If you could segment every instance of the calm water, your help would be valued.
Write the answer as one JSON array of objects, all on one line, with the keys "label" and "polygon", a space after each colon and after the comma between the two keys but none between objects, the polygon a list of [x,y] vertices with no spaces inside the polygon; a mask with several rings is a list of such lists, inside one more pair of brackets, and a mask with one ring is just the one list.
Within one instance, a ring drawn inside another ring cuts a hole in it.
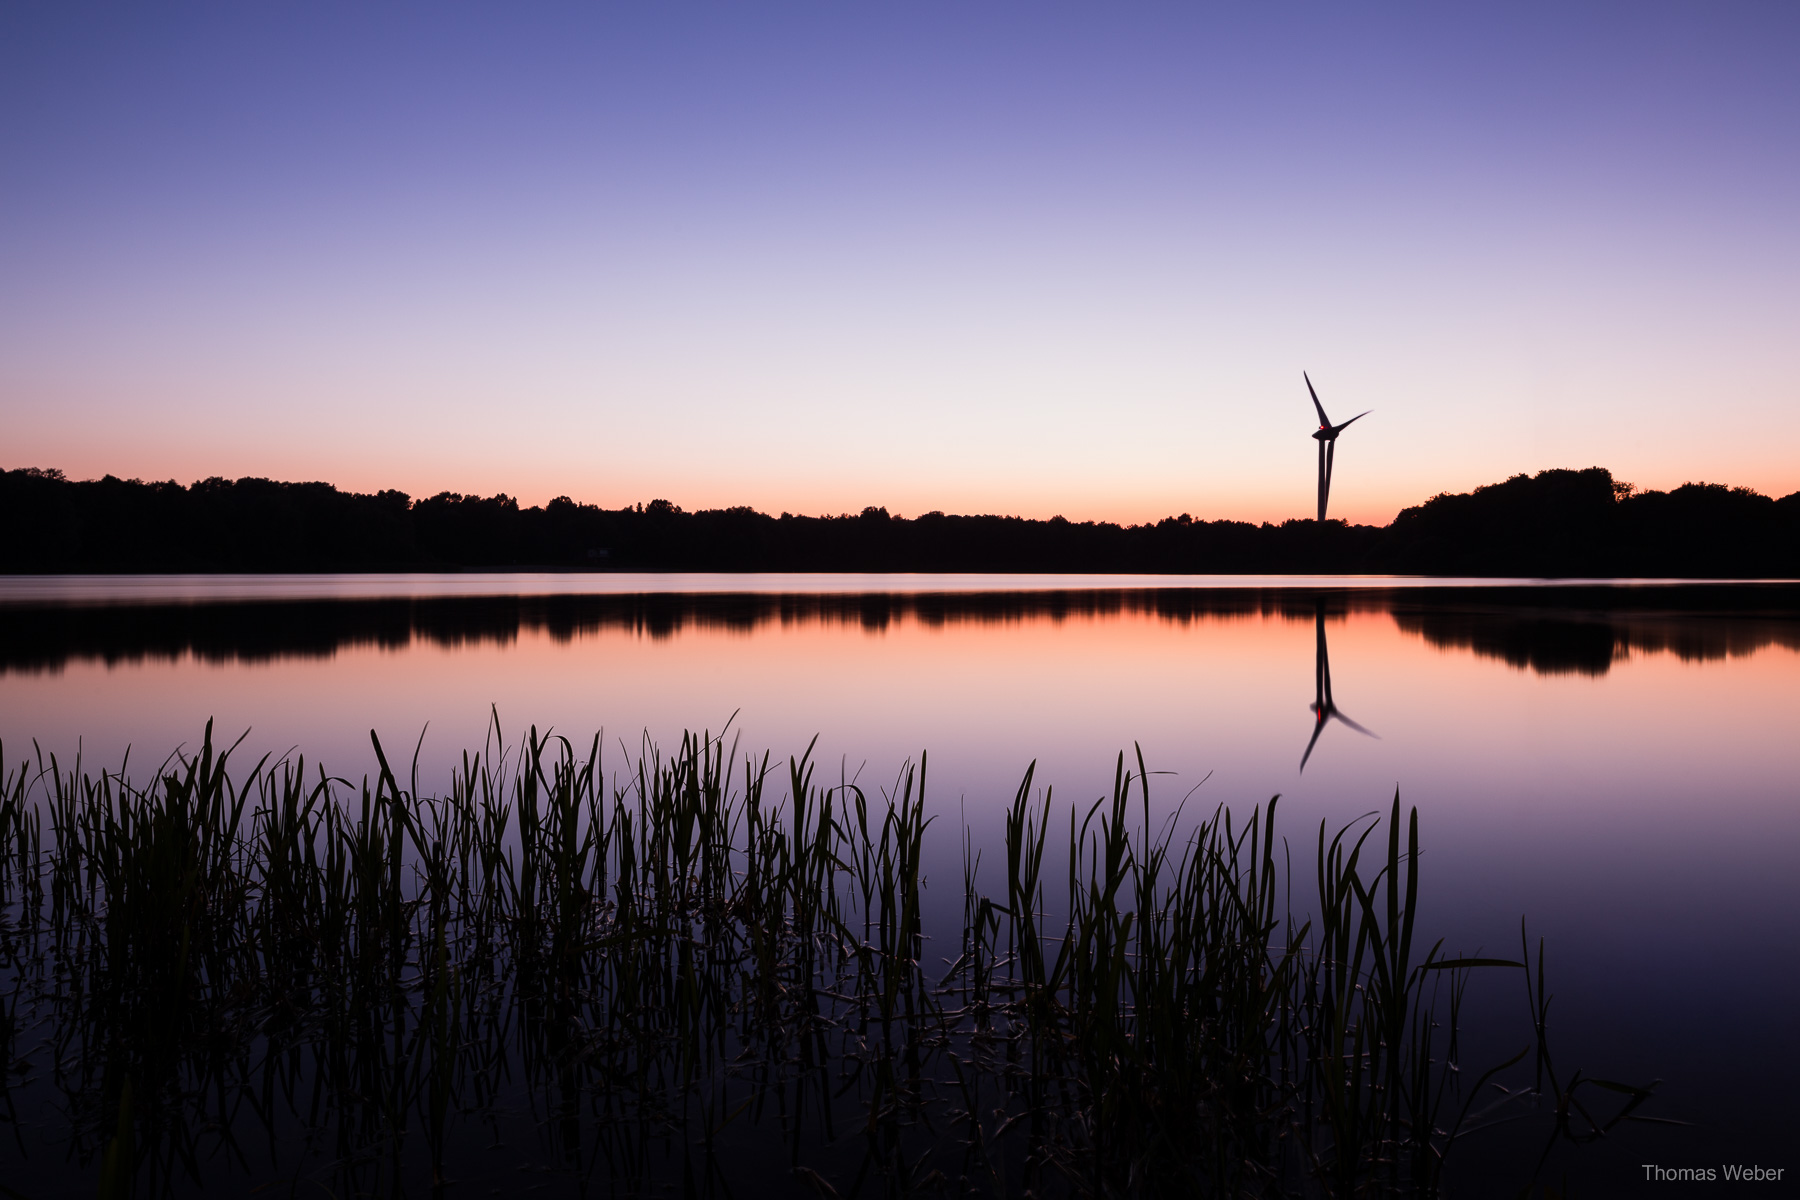
[{"label": "calm water", "polygon": [[[1800,971],[1800,745],[1793,714],[1800,683],[1800,587],[1505,585],[1406,580],[614,575],[178,579],[19,579],[0,581],[0,733],[9,762],[31,747],[113,769],[126,754],[141,774],[213,719],[230,738],[249,730],[240,756],[298,751],[351,779],[371,769],[370,729],[403,758],[420,745],[421,781],[430,790],[455,752],[479,744],[493,711],[510,739],[532,723],[586,740],[601,730],[621,767],[646,736],[668,745],[685,729],[733,730],[744,748],[797,754],[816,736],[815,758],[875,785],[927,751],[932,806],[991,838],[1028,762],[1061,802],[1087,804],[1109,789],[1116,753],[1140,745],[1166,804],[1251,806],[1279,792],[1297,863],[1309,864],[1318,822],[1341,823],[1400,798],[1421,811],[1428,919],[1459,949],[1516,952],[1520,917],[1548,941],[1559,1054],[1565,1065],[1636,1082],[1664,1078],[1656,1114],[1696,1122],[1694,1129],[1641,1128],[1569,1166],[1601,1190],[1628,1183],[1627,1164],[1713,1162],[1726,1153],[1792,1169],[1796,1101],[1786,1073],[1800,1057],[1791,1011]],[[1514,983],[1474,1005],[1508,1053],[1524,1044]],[[1325,668],[1337,711],[1365,730],[1328,720],[1303,768]],[[941,843],[943,902],[960,902],[953,836]]]}]

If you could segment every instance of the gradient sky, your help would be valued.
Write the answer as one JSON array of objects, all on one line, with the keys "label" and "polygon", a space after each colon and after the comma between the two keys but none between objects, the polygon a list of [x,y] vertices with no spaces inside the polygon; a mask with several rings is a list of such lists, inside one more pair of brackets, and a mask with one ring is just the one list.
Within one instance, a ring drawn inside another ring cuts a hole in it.
[{"label": "gradient sky", "polygon": [[12,1],[0,16],[0,466],[58,466],[74,476],[321,478],[349,488],[511,493],[532,504],[560,493],[611,506],[662,496],[690,508],[746,503],[767,511],[990,511],[1135,521],[1177,512],[1272,521],[1311,513],[1314,463],[1304,367],[1336,420],[1374,408],[1341,442],[1332,515],[1385,523],[1404,504],[1545,467],[1603,465],[1644,487],[1714,479],[1781,495],[1800,488],[1800,7],[1791,3],[1570,5],[744,4],[93,6]]}]

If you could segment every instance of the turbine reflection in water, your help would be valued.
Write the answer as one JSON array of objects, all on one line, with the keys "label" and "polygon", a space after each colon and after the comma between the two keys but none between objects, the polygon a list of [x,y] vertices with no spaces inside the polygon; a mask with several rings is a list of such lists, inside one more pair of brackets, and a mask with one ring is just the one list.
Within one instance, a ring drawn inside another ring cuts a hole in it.
[{"label": "turbine reflection in water", "polygon": [[1379,736],[1339,711],[1333,699],[1325,624],[1324,601],[1320,599],[1315,602],[1316,642],[1315,665],[1315,700],[1310,707],[1315,719],[1314,729],[1301,759],[1300,768],[1302,772],[1316,745],[1327,722],[1334,719],[1364,735],[1379,740]]}]

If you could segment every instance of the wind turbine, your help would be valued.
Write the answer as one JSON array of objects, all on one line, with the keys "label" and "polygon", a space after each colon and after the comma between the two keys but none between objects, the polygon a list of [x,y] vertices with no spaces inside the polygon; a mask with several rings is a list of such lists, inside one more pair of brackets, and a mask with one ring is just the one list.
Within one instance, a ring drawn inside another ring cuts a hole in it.
[{"label": "wind turbine", "polygon": [[1303,375],[1321,424],[1319,429],[1312,436],[1319,444],[1318,491],[1318,521],[1323,522],[1326,518],[1327,506],[1336,438],[1343,430],[1372,410],[1367,410],[1336,426],[1331,424],[1307,375],[1303,370]]},{"label": "wind turbine", "polygon": [[1309,706],[1315,717],[1315,726],[1300,763],[1302,773],[1327,723],[1333,718],[1366,736],[1379,740],[1379,736],[1339,711],[1333,700],[1325,626],[1324,600],[1319,598],[1316,602],[1315,702]]}]

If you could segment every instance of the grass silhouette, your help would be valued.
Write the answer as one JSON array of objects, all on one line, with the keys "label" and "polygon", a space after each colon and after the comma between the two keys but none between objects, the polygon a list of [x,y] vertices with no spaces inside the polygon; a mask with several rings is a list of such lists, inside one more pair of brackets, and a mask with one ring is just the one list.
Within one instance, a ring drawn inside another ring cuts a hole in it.
[{"label": "grass silhouette", "polygon": [[[613,1193],[748,1194],[738,1163],[778,1161],[783,1185],[842,1195],[1437,1195],[1452,1145],[1471,1129],[1537,1107],[1552,1141],[1596,1138],[1639,1108],[1650,1089],[1558,1073],[1550,1052],[1542,960],[1457,957],[1418,943],[1418,812],[1317,830],[1311,919],[1300,916],[1274,799],[1240,819],[1224,807],[1189,825],[1152,818],[1148,770],[1121,753],[1111,794],[1086,808],[1060,808],[1028,768],[1004,819],[1005,877],[989,892],[972,833],[962,830],[961,928],[955,954],[937,953],[926,913],[926,758],[873,795],[854,782],[818,783],[809,751],[778,766],[692,734],[668,757],[648,743],[608,782],[597,735],[585,748],[534,731],[509,749],[495,720],[482,750],[463,754],[448,795],[422,795],[416,758],[404,785],[376,738],[377,776],[354,786],[296,761],[263,761],[234,778],[209,726],[197,754],[171,756],[147,786],[51,760],[0,766],[0,1043],[10,1124],[47,1090],[64,1119],[69,1168],[110,1196],[187,1194],[211,1181],[313,1180],[335,1191],[435,1193],[460,1177],[470,1139],[510,1106],[527,1110],[557,1169]],[[1522,976],[1532,1001],[1519,1055],[1477,1074],[1460,1062],[1461,1002],[1482,972]]]}]

